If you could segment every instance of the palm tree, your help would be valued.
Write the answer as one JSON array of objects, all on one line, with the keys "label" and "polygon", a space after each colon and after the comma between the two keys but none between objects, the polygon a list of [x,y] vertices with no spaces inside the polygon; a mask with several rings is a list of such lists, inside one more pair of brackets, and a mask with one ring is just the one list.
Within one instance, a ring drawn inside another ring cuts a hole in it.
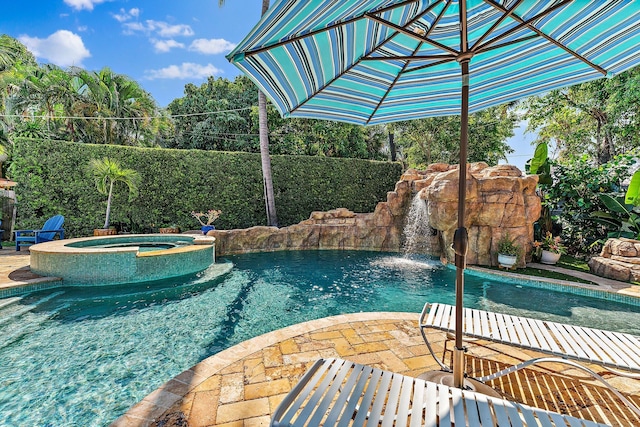
[{"label": "palm tree", "polygon": [[[267,218],[267,222],[269,226],[278,226],[278,223],[274,197],[272,176],[269,147],[266,100],[266,96],[259,90],[258,97],[259,125],[259,132],[261,159],[262,165],[264,189]],[[262,0],[262,15],[268,10],[270,4],[270,0]],[[219,6],[223,6],[226,0],[219,0]]]},{"label": "palm tree", "polygon": [[92,159],[90,163],[90,169],[94,176],[97,189],[101,194],[108,195],[105,222],[103,228],[105,229],[109,228],[109,221],[111,206],[113,187],[116,182],[122,182],[129,187],[130,200],[136,197],[138,192],[139,175],[134,169],[123,169],[118,162],[107,158],[102,159]]}]

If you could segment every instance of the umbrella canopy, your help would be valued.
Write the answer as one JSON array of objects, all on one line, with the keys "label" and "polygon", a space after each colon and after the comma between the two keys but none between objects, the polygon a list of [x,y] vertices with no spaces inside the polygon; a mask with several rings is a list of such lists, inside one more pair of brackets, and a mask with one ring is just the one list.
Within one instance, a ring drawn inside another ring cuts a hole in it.
[{"label": "umbrella canopy", "polygon": [[547,91],[619,73],[640,63],[640,2],[631,0],[281,0],[273,5],[249,34],[228,56],[229,60],[247,74],[270,99],[283,116],[329,119],[359,124],[374,124],[436,116],[461,114],[461,124],[458,226],[454,238],[456,258],[456,341],[454,353],[454,385],[461,387],[463,383],[462,305],[467,235],[465,224],[465,210],[468,113]]},{"label": "umbrella canopy", "polygon": [[461,85],[460,58],[470,56],[469,112],[476,111],[531,95],[618,73],[636,65],[640,59],[639,2],[628,0],[570,0],[560,1],[538,0],[468,0],[466,5],[467,49],[461,47],[461,1],[321,0],[283,0],[275,3],[256,26],[229,56],[231,61],[248,75],[271,100],[283,116],[321,118],[363,124],[374,124],[434,116],[461,114]]}]

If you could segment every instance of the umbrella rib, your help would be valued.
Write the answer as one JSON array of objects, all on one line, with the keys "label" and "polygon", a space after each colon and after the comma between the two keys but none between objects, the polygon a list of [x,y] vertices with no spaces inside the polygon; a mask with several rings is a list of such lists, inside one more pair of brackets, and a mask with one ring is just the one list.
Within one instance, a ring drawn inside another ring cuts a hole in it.
[{"label": "umbrella rib", "polygon": [[405,74],[417,71],[428,68],[447,63],[458,60],[457,59],[457,57],[451,57],[451,58],[425,65],[416,67],[406,70],[403,71],[403,74]]},{"label": "umbrella rib", "polygon": [[[526,24],[527,29],[528,28],[547,40],[547,41],[563,50],[591,67],[606,76],[607,72],[601,67],[593,63],[583,56],[564,45],[546,34],[531,24]],[[492,0],[482,0],[486,3],[503,12],[503,14],[507,10],[501,5]],[[523,20],[520,16],[513,14],[513,18],[520,22],[522,25],[528,21]],[[562,3],[563,4],[572,0],[568,0]]]},{"label": "umbrella rib", "polygon": [[524,42],[533,39],[540,37],[537,33],[532,35],[526,36],[519,39],[514,40],[507,42],[494,45],[488,47],[484,47],[475,51],[476,54],[493,50]]},{"label": "umbrella rib", "polygon": [[450,55],[441,54],[439,55],[393,55],[377,57],[363,57],[362,60],[365,61],[395,60],[413,61],[424,60],[429,60],[452,59],[456,58]]},{"label": "umbrella rib", "polygon": [[502,16],[506,17],[507,15],[512,16],[517,20],[522,23],[510,30],[509,30],[489,41],[481,45],[476,44],[474,47],[477,47],[478,50],[482,50],[496,42],[526,27],[530,27],[530,24],[535,21],[566,5],[572,2],[574,0],[565,0],[562,2],[558,3],[544,11],[532,17],[525,21],[520,17],[514,13],[512,13],[513,9],[507,13]]},{"label": "umbrella rib", "polygon": [[[365,14],[356,16],[340,22],[300,35],[266,46],[261,47],[244,53],[245,57],[249,57],[263,52],[269,50],[295,42],[299,40],[314,36],[320,33],[329,31],[336,28],[352,23],[365,18]],[[420,0],[406,0],[406,1],[383,8],[374,13],[382,13],[416,2]],[[436,4],[442,1],[443,0],[439,0]]]},{"label": "umbrella rib", "polygon": [[390,27],[397,31],[415,39],[419,41],[424,42],[441,49],[454,55],[458,55],[459,52],[447,46],[433,40],[426,38],[403,27],[391,22],[374,15],[366,12],[364,16],[383,25]]},{"label": "umbrella rib", "polygon": [[478,46],[499,26],[502,22],[510,16],[513,12],[524,0],[518,0],[507,12],[503,13],[501,17],[474,43],[470,50],[474,52],[476,51]]},{"label": "umbrella rib", "polygon": [[303,101],[298,104],[298,105],[291,109],[290,113],[293,113],[303,106],[311,99],[331,85],[338,79],[344,75],[359,64],[362,60],[368,59],[367,57],[370,53],[375,51],[383,46],[392,39],[398,34],[397,30],[396,32],[392,33],[388,38],[384,40],[376,46],[367,54],[360,58],[352,64],[346,69],[334,77],[308,97]]},{"label": "umbrella rib", "polygon": [[[396,76],[370,115],[366,122],[368,124],[373,118],[381,106],[388,96],[390,92],[395,86],[395,85],[410,63],[410,59],[407,60],[400,71]],[[452,1],[453,0],[447,0],[447,2],[443,8],[443,9],[436,18],[429,29],[425,34],[424,37],[428,37],[448,8]],[[436,2],[428,8],[408,22],[406,26],[411,25],[421,19],[435,7],[440,2]],[[420,41],[410,57],[417,58],[416,54],[420,49],[424,42]]]}]

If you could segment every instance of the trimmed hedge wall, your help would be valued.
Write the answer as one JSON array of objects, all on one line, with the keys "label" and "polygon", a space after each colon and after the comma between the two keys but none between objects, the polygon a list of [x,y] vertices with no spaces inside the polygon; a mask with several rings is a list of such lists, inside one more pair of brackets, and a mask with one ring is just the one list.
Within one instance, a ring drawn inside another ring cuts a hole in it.
[{"label": "trimmed hedge wall", "polygon": [[[17,229],[39,228],[50,215],[61,214],[65,216],[65,229],[69,238],[90,235],[103,225],[107,198],[98,192],[88,166],[90,159],[108,157],[119,161],[122,167],[135,169],[141,175],[140,194],[135,200],[129,202],[126,184],[116,183],[110,221],[124,230],[134,232],[152,232],[159,227],[175,225],[184,230],[199,229],[199,225],[189,212],[219,209],[223,211],[215,226],[222,229],[245,228],[266,223],[260,155],[250,153],[163,149],[84,144],[46,140],[20,139],[15,142],[10,171],[12,179],[18,183],[16,190],[18,205]],[[344,207],[357,212],[372,212],[378,202],[386,200],[386,192],[392,191],[402,172],[401,164],[363,160],[297,156],[272,156],[272,169],[277,212],[280,226],[292,225],[308,218],[311,212]]]}]

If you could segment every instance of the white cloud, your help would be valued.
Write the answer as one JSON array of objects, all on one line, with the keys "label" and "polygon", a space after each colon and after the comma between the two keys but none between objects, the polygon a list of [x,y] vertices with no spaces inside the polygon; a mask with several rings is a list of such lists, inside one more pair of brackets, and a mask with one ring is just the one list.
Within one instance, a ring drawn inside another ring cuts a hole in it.
[{"label": "white cloud", "polygon": [[163,40],[151,39],[153,45],[156,52],[163,52],[161,53],[169,52],[173,48],[183,48],[186,46],[182,43],[180,43],[172,39],[167,40]]},{"label": "white cloud", "polygon": [[194,51],[205,54],[210,54],[214,55],[228,52],[232,50],[236,47],[236,44],[223,39],[196,39],[190,44],[189,50]]},{"label": "white cloud", "polygon": [[64,3],[73,8],[77,10],[87,9],[88,10],[93,10],[94,6],[98,4],[103,3],[111,0],[64,0]]},{"label": "white cloud", "polygon": [[185,24],[180,24],[172,25],[162,21],[146,20],[144,24],[137,22],[128,22],[123,24],[126,34],[132,34],[136,32],[143,32],[149,34],[154,33],[162,37],[189,36],[193,36],[194,32],[190,26]]},{"label": "white cloud", "polygon": [[86,32],[88,30],[88,26],[80,26],[76,29],[80,32]]},{"label": "white cloud", "polygon": [[152,80],[157,79],[199,79],[206,78],[213,75],[218,75],[224,72],[222,70],[217,68],[211,64],[203,65],[192,63],[183,63],[180,65],[173,65],[157,70],[149,70],[145,71],[146,79]]},{"label": "white cloud", "polygon": [[72,65],[77,66],[82,66],[82,61],[91,56],[90,52],[84,45],[82,38],[76,34],[66,30],[59,30],[44,39],[23,35],[18,38],[36,57],[50,61],[52,63],[63,67]]},{"label": "white cloud", "polygon": [[112,15],[117,21],[122,23],[130,20],[134,18],[138,18],[141,11],[137,8],[133,8],[128,11],[127,11],[123,8],[121,8],[119,12],[120,13],[112,13]]}]

